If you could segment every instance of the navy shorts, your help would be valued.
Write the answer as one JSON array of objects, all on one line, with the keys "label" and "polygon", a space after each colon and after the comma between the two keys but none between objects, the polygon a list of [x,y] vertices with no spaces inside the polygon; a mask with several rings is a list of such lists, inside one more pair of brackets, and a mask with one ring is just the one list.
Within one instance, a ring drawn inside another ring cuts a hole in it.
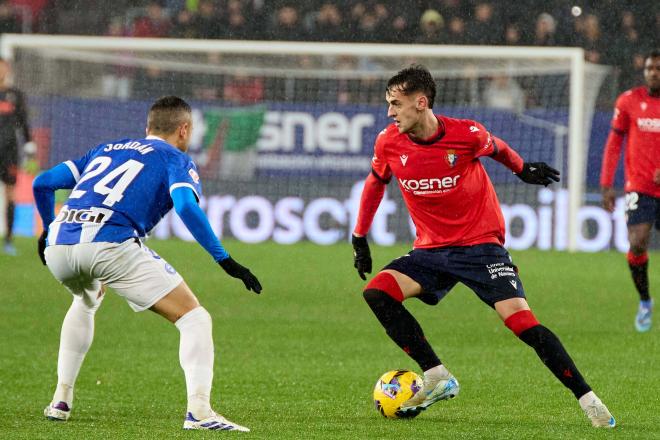
[{"label": "navy shorts", "polygon": [[518,274],[517,267],[513,264],[510,256],[505,248],[497,244],[482,244],[473,246],[457,247],[449,247],[426,249],[416,249],[394,260],[383,268],[397,271],[408,276],[422,286],[422,293],[418,298],[428,304],[435,305],[460,281],[475,292],[482,301],[492,307],[497,302],[512,298],[525,298],[523,286]]},{"label": "navy shorts", "polygon": [[629,226],[640,224],[655,224],[655,229],[660,230],[660,199],[652,196],[636,192],[630,192],[625,194],[625,209],[626,221]]}]

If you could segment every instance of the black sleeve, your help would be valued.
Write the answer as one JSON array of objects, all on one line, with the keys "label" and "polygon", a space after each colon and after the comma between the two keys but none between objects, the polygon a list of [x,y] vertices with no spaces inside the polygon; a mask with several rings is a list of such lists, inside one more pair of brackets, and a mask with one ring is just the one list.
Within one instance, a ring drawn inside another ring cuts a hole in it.
[{"label": "black sleeve", "polygon": [[17,129],[21,129],[25,142],[31,141],[30,128],[29,128],[27,107],[25,97],[23,93],[17,90],[16,91],[16,119]]}]

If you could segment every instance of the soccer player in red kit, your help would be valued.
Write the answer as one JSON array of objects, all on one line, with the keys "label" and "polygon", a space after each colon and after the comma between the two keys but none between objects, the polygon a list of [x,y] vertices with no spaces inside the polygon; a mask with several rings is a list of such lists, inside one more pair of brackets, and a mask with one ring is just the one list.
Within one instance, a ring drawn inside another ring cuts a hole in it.
[{"label": "soccer player in red kit", "polygon": [[635,320],[635,327],[640,332],[648,331],[651,327],[653,303],[649,291],[648,268],[648,255],[647,251],[653,224],[660,231],[660,50],[655,50],[645,58],[644,76],[646,85],[628,90],[619,96],[616,103],[610,131],[605,148],[600,179],[604,208],[611,212],[614,210],[615,198],[613,182],[624,138],[626,138],[626,152],[624,165],[626,202],[625,206],[630,246],[627,258],[633,281],[640,297],[640,302]]},{"label": "soccer player in red kit", "polygon": [[505,165],[526,183],[547,185],[559,179],[559,173],[544,163],[526,163],[502,140],[492,135],[478,122],[435,115],[432,109],[436,91],[435,81],[425,67],[414,65],[400,71],[387,82],[388,116],[395,120],[379,134],[376,140],[371,172],[365,181],[356,227],[353,234],[354,264],[362,278],[371,271],[372,262],[366,236],[388,183],[393,177],[397,180],[405,202],[416,227],[417,235],[412,251],[392,261],[367,284],[363,296],[391,339],[418,363],[424,374],[424,388],[403,405],[400,411],[401,416],[415,415],[436,402],[454,397],[460,391],[457,380],[442,363],[427,340],[419,324],[403,305],[404,300],[415,297],[428,304],[435,305],[459,282],[465,284],[498,313],[504,323],[519,338],[534,349],[542,361],[561,382],[571,390],[595,427],[614,427],[616,422],[606,407],[587,384],[557,337],[539,323],[527,304],[522,283],[508,253],[504,248],[504,220],[494,188],[480,161],[480,157],[490,157]]}]

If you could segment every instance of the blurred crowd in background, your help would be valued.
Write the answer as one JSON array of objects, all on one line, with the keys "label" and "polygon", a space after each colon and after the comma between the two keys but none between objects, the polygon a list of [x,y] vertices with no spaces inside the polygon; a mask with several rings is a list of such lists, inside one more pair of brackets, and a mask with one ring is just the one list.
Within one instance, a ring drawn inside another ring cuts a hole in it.
[{"label": "blurred crowd in background", "polygon": [[383,0],[299,0],[295,1],[271,0],[117,0],[110,1],[88,0],[0,0],[0,33],[34,33],[185,38],[404,43],[494,45],[575,46],[585,48],[586,58],[590,62],[615,66],[618,73],[618,90],[624,90],[640,83],[645,53],[657,46],[660,33],[660,7],[657,0],[502,0],[495,1],[453,0],[387,1]]}]

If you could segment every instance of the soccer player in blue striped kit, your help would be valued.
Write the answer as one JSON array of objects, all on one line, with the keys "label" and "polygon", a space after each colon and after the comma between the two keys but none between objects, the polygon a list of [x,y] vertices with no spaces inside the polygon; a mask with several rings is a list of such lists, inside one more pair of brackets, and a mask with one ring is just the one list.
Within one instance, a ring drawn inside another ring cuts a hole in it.
[{"label": "soccer player in blue striped kit", "polygon": [[[109,286],[136,311],[150,309],[174,323],[180,332],[180,363],[185,375],[188,399],[184,429],[250,431],[245,427],[230,421],[213,411],[210,402],[214,357],[211,317],[176,270],[140,241],[173,206],[194,237],[229,275],[242,280],[248,290],[260,293],[262,288],[256,277],[246,268],[231,258],[215,235],[198,203],[201,196],[201,186],[195,165],[186,153],[192,133],[191,107],[183,100],[172,95],[158,99],[150,108],[147,121],[146,138],[126,139],[100,144],[79,159],[62,163],[38,176],[33,185],[35,198],[45,229],[39,240],[38,253],[51,272],[73,295],[73,301],[62,325],[58,362],[58,384],[52,400],[43,413],[49,420],[66,421],[72,411],[74,385],[85,356],[92,342],[94,330],[94,316],[102,301],[105,286]],[[54,191],[65,188],[73,190],[57,216],[54,211]]]}]

